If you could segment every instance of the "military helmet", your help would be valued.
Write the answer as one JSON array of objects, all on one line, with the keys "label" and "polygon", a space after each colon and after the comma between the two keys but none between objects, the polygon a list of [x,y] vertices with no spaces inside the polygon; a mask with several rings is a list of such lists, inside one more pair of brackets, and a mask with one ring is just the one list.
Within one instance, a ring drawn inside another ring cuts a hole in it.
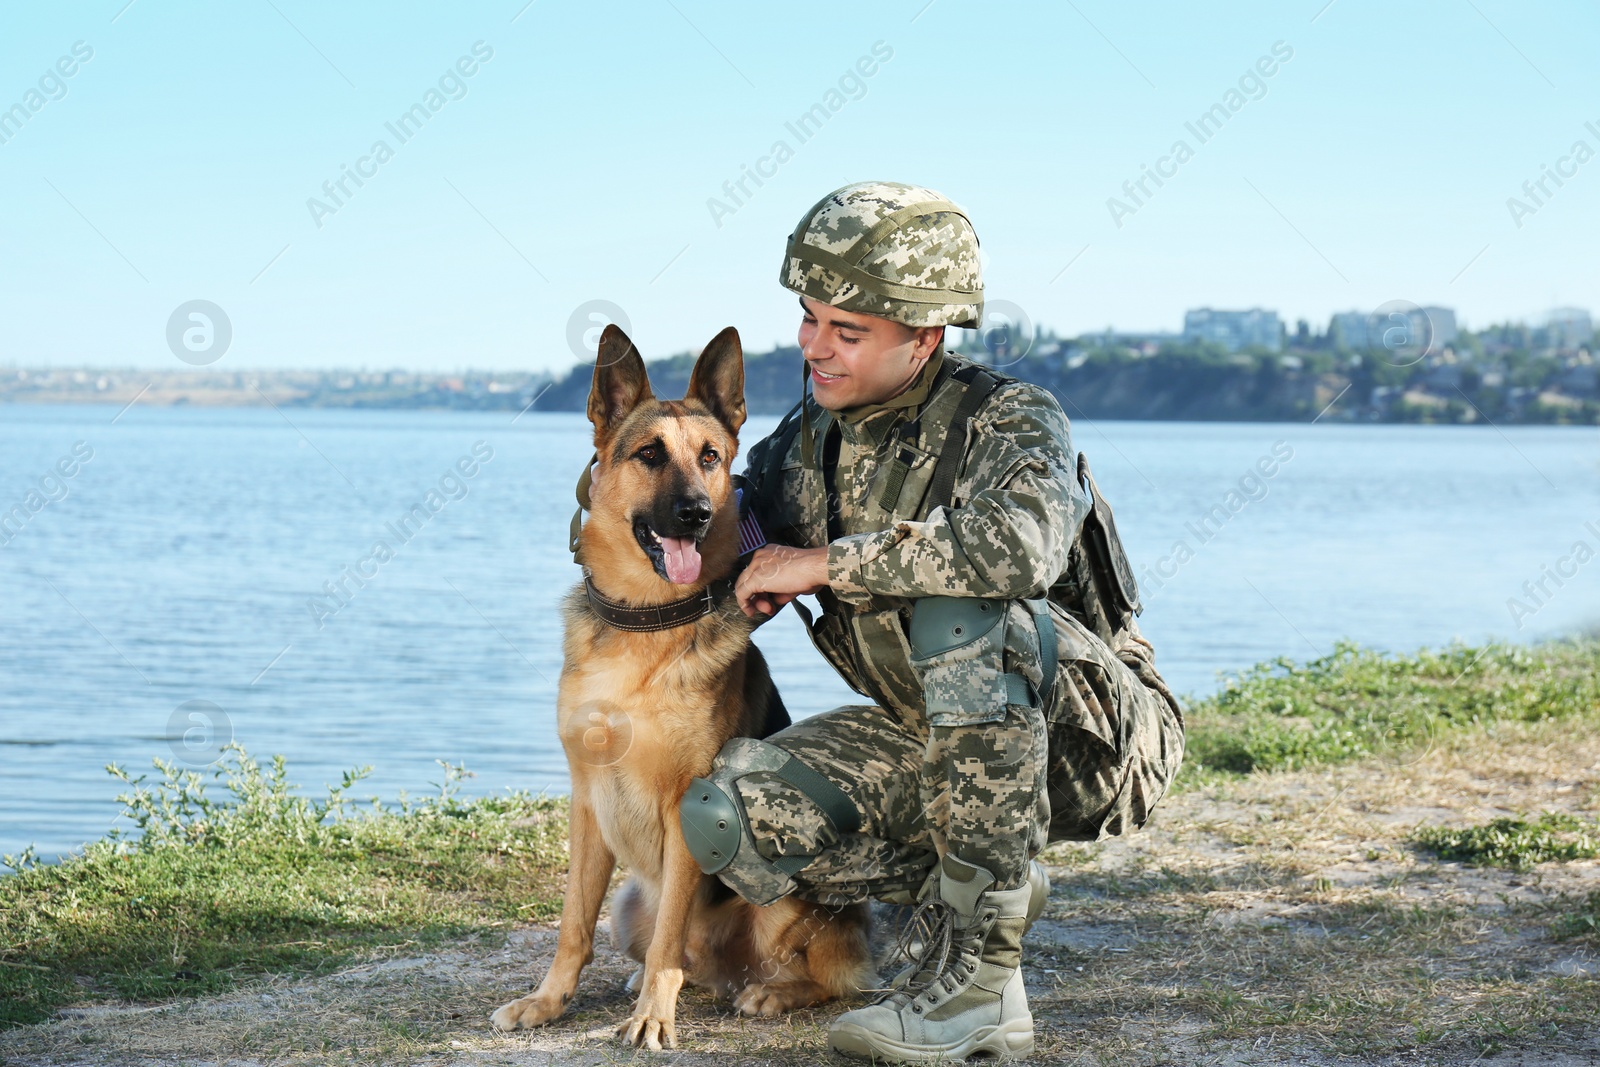
[{"label": "military helmet", "polygon": [[806,213],[788,241],[779,283],[794,292],[844,310],[887,318],[914,327],[949,325],[976,329],[982,316],[983,292],[977,235],[962,209],[940,194],[924,187],[892,182],[866,182],[847,185],[827,195]]}]

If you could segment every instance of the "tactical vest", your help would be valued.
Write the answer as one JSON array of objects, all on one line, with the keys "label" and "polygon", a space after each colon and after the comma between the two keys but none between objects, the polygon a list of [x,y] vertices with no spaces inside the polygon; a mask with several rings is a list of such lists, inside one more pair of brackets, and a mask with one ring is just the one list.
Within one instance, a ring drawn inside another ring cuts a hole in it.
[{"label": "tactical vest", "polygon": [[[936,508],[953,506],[953,491],[967,448],[968,421],[1001,385],[1017,380],[975,363],[954,366],[947,355],[926,401],[917,413],[894,430],[886,447],[893,453],[870,498],[884,529],[897,520],[926,519]],[[1075,476],[1090,505],[1070,548],[1066,568],[1049,589],[1047,597],[1112,647],[1142,607],[1133,570],[1118,535],[1112,510],[1093,479],[1086,453],[1078,452]],[[801,440],[801,465],[822,492],[809,494],[804,526],[767,530],[775,541],[799,544],[827,543],[835,538],[818,506],[825,509],[831,474],[821,443],[811,439],[808,397],[801,397],[772,434],[759,481],[764,495],[754,503],[764,523],[774,514],[784,466],[798,436]],[[810,628],[809,613],[796,601]],[[943,388],[953,378],[961,388]]]},{"label": "tactical vest", "polygon": [[[1154,790],[1120,770],[1135,754],[1136,712],[1122,710],[1116,653],[1141,604],[1111,513],[1080,452],[1075,473],[1084,497],[1081,526],[1072,532],[1065,567],[1043,598],[1005,600],[967,596],[877,597],[864,606],[840,601],[826,586],[816,594],[825,612],[819,621],[797,600],[792,601],[818,648],[850,686],[898,715],[908,703],[922,706],[929,728],[977,726],[1004,718],[1013,704],[1042,709],[1048,734],[1046,773],[1051,803],[1050,840],[1095,839],[1120,797],[1158,798],[1171,774]],[[985,366],[944,359],[924,401],[876,443],[873,469],[862,468],[865,512],[854,511],[861,485],[851,487],[852,527],[887,529],[895,522],[925,520],[939,507],[956,507],[955,487],[967,456],[973,418],[1008,379]],[[704,872],[715,873],[749,899],[765,903],[794,889],[793,876],[816,858],[801,854],[772,861],[740,846],[750,836],[736,788],[739,777],[757,772],[775,775],[811,799],[841,836],[859,829],[860,814],[846,792],[781,746],[777,743],[735,738],[724,747],[709,778],[694,780],[680,807],[690,847]],[[831,415],[825,415],[821,441],[814,437],[805,395],[769,437],[747,493],[774,542],[813,546],[836,541],[831,502]],[[1117,784],[1102,814],[1072,802],[1089,795],[1079,777]],[[1062,661],[1082,664],[1070,683],[1054,684]],[[1112,693],[1092,693],[1086,710],[1084,693],[1096,684],[1089,678],[1111,679]],[[1086,758],[1085,733],[1102,744],[1109,753]],[[914,692],[893,675],[910,666]]]}]

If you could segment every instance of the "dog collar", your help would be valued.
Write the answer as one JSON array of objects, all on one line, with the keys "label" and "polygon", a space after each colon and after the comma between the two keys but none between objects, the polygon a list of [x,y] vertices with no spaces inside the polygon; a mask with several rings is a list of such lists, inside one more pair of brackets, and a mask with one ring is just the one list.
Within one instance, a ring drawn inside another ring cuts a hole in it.
[{"label": "dog collar", "polygon": [[589,574],[585,573],[584,582],[589,605],[597,617],[613,628],[634,632],[658,631],[682,626],[696,621],[714,611],[719,603],[733,592],[734,579],[721,579],[711,583],[701,592],[672,602],[646,607],[631,607],[607,598],[595,588]]}]

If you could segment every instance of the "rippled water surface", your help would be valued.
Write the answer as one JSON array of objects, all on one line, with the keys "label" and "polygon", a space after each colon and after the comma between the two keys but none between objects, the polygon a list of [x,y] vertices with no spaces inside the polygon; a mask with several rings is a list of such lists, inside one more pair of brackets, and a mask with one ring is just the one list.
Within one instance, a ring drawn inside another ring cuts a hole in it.
[{"label": "rippled water surface", "polygon": [[[557,602],[578,576],[564,548],[575,476],[591,450],[581,415],[422,412],[132,409],[113,422],[115,407],[0,407],[0,513],[21,505],[0,554],[0,852],[32,844],[52,856],[106,832],[119,811],[107,762],[146,769],[203,700],[223,711],[233,735],[255,754],[285,753],[294,779],[314,791],[357,764],[376,768],[358,793],[390,797],[440,781],[435,759],[467,762],[473,791],[566,789],[565,763],[552,728],[560,656]],[[1588,429],[1079,422],[1074,426],[1146,584],[1143,624],[1173,685],[1196,695],[1214,689],[1218,675],[1268,658],[1325,654],[1341,636],[1395,650],[1496,636],[1525,640],[1591,626],[1600,614],[1600,562],[1576,563],[1577,541],[1600,551],[1600,434]],[[792,712],[805,716],[852,700],[787,613],[757,633]],[[372,575],[337,612],[316,617],[307,602],[350,569]],[[432,490],[442,507],[403,542],[389,528]],[[770,431],[774,418],[754,418],[745,440]],[[378,539],[395,549],[386,562],[371,556]]]}]

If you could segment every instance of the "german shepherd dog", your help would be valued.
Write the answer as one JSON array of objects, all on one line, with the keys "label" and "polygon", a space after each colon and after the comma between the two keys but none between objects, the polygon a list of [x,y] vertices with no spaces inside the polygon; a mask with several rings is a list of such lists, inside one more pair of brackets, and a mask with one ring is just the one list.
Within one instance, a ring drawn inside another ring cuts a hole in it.
[{"label": "german shepherd dog", "polygon": [[631,876],[613,901],[613,941],[641,966],[627,985],[639,995],[631,1016],[616,1030],[622,1040],[653,1050],[676,1046],[674,1007],[684,981],[730,996],[741,1013],[768,1016],[853,993],[874,979],[864,904],[835,910],[788,897],[763,908],[747,903],[698,867],[683,838],[678,807],[692,777],[709,775],[714,755],[731,736],[764,736],[789,723],[760,651],[748,640],[753,625],[726,590],[707,615],[671,628],[619,628],[602,619],[590,597],[632,608],[659,606],[704,593],[734,573],[738,554],[738,506],[730,475],[745,418],[743,354],[736,330],[727,328],[698,357],[683,401],[655,400],[641,358],[626,335],[613,324],[602,335],[588,407],[600,469],[580,544],[589,575],[564,600],[564,662],[558,694],[558,728],[571,773],[570,867],[554,961],[537,990],[496,1010],[491,1021],[501,1030],[539,1026],[562,1015],[593,952],[594,927],[615,865],[620,861]]}]

